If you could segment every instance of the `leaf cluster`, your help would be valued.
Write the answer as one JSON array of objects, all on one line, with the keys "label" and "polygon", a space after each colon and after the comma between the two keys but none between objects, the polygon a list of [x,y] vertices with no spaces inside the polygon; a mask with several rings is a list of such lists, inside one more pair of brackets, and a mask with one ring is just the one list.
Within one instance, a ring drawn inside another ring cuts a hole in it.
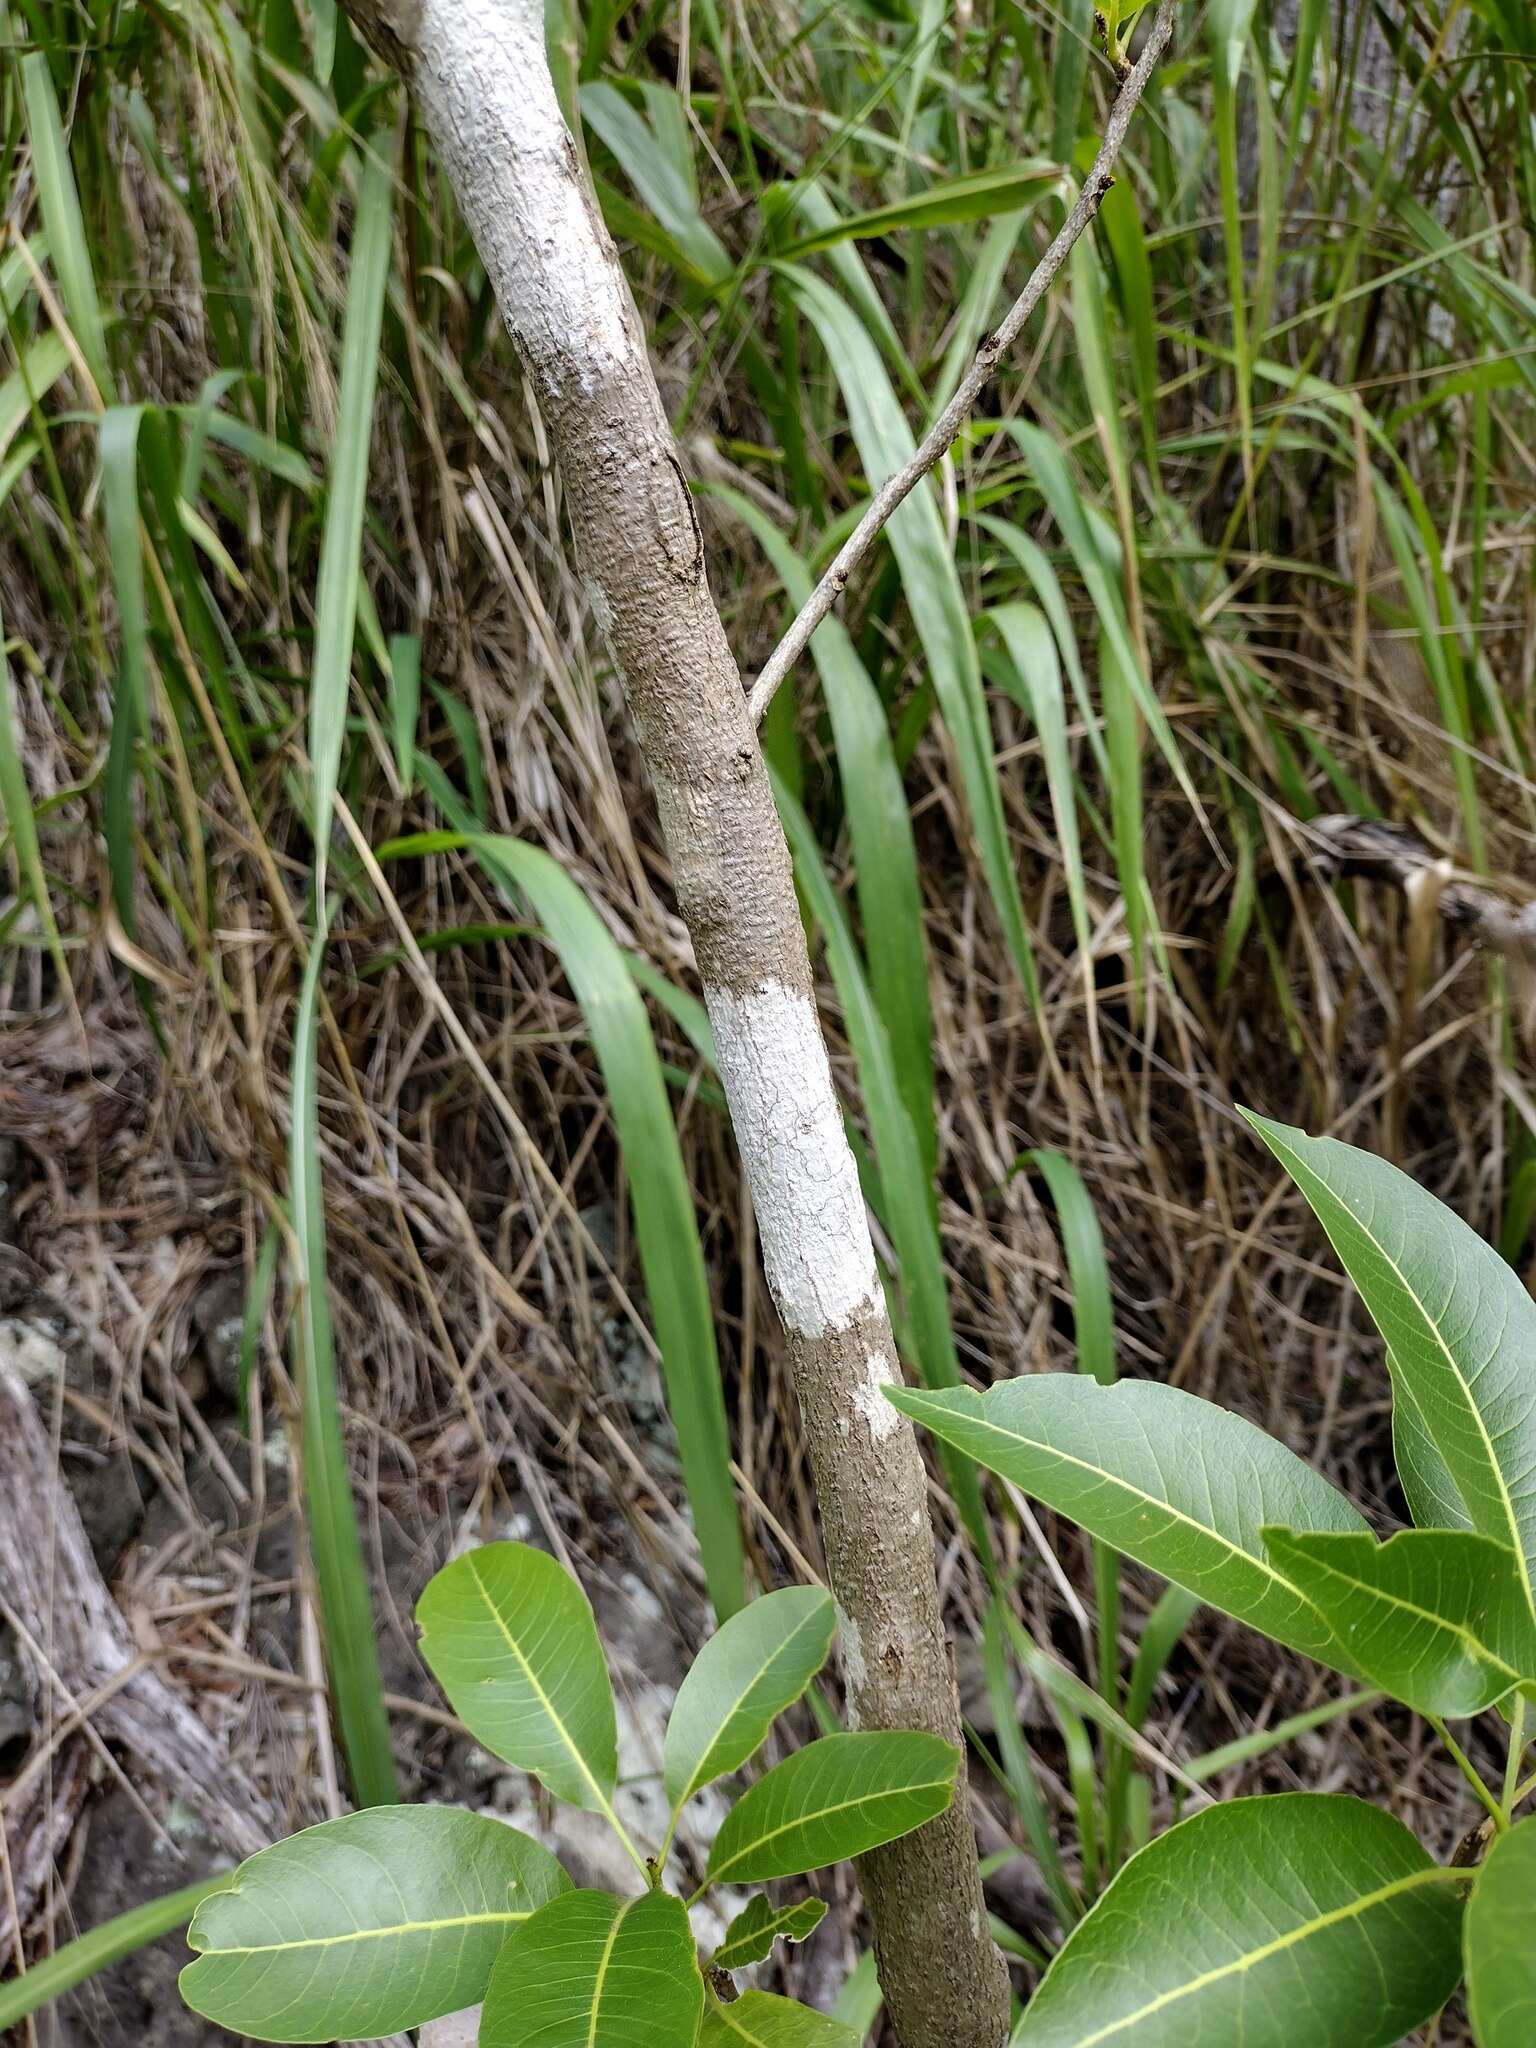
[{"label": "leaf cluster", "polygon": [[783,1906],[755,1893],[709,1958],[699,1959],[688,1908],[713,1887],[793,1877],[860,1854],[920,1826],[950,1805],[960,1757],[952,1745],[924,1732],[835,1733],[808,1744],[763,1773],[726,1814],[697,1888],[686,1898],[663,1884],[678,1816],[695,1795],[750,1763],[778,1717],[803,1695],[830,1652],[836,1610],[823,1590],[798,1586],[763,1596],[729,1619],[705,1646],[680,1687],[666,1731],[662,1768],[671,1814],[666,1840],[647,1855],[620,1819],[616,1705],[592,1610],[576,1580],[544,1552],[510,1541],[470,1551],[436,1574],[417,1604],[424,1656],[471,1737],[557,1798],[604,1817],[636,1866],[632,1895],[578,1888],[543,1845],[494,1818],[452,1808],[379,1806],[311,1828],[256,1854],[198,1908],[187,1938],[198,1955],[180,1979],[186,2003],[219,2024],[261,2041],[323,2042],[384,2037],[483,2001],[482,2048],[684,2048],[745,2042],[765,2048],[855,2048],[852,2031],[793,2001],[752,1990],[737,1999],[731,1973],[766,1960],[777,1940],[805,1940],[826,1911],[814,1897]]},{"label": "leaf cluster", "polygon": [[[1536,1818],[1515,1819],[1536,1781],[1519,1782],[1536,1671],[1536,1305],[1506,1263],[1455,1216],[1391,1165],[1364,1152],[1254,1117],[1255,1128],[1307,1197],[1388,1345],[1398,1466],[1414,1525],[1379,1541],[1355,1506],[1282,1443],[1247,1421],[1175,1387],[1051,1373],[998,1383],[985,1392],[890,1389],[889,1399],[941,1439],[1193,1596],[1322,1664],[1394,1697],[1432,1721],[1472,1783],[1487,1817],[1464,1858],[1442,1867],[1396,1819],[1360,1799],[1305,1793],[1237,1800],[1196,1813],[1135,1854],[1062,1946],[1014,2035],[1014,2048],[1170,2048],[1241,2041],[1245,2048],[1389,2048],[1443,2005],[1463,1979],[1479,2048],[1528,2048],[1536,2002]],[[1508,1766],[1500,1792],[1486,1786],[1444,1724],[1492,1709],[1507,1723]]]}]

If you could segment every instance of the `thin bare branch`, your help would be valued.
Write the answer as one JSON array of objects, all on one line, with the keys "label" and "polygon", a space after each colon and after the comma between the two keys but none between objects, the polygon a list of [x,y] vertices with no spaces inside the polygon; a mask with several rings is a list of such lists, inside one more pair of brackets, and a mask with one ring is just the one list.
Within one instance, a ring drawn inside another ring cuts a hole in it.
[{"label": "thin bare branch", "polygon": [[1125,78],[1115,102],[1098,155],[1074,206],[1003,321],[981,344],[966,376],[907,464],[883,484],[751,687],[748,703],[750,720],[760,722],[777,690],[843,592],[851,576],[902,502],[950,448],[1005,351],[1010,347],[1045,296],[1075,244],[1091,223],[1113,181],[1113,168],[1147,84],[1170,41],[1180,0],[1162,0],[1138,61]]}]

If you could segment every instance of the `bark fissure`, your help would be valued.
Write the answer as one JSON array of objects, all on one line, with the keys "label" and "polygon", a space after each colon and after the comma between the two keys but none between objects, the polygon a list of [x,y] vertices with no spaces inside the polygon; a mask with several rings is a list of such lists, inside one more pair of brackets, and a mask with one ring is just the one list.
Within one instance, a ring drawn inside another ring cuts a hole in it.
[{"label": "bark fissure", "polygon": [[[618,257],[588,194],[547,73],[539,0],[417,0],[390,15],[389,35],[460,204],[540,407],[564,487],[578,566],[619,673],[657,799],[680,908],[691,935],[717,1042],[719,1068],[756,1213],[768,1280],[785,1332],[822,1519],[828,1569],[841,1614],[849,1712],[855,1726],[928,1728],[961,1745],[960,1718],[939,1607],[924,1471],[912,1428],[877,1396],[896,1356],[856,1171],[832,1083],[787,849],[738,670],[707,584],[702,536]],[[905,2048],[1000,2048],[1008,2028],[1007,1976],[988,1929],[968,1804],[963,1791],[951,1813],[861,1863],[885,1999]]]}]

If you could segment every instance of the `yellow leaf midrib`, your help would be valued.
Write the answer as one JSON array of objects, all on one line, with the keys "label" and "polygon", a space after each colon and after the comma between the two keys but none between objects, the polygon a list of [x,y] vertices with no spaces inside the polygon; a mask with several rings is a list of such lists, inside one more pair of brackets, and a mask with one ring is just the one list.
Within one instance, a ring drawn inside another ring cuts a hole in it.
[{"label": "yellow leaf midrib", "polygon": [[365,1941],[425,1934],[478,1925],[510,1925],[525,1921],[532,1916],[530,1909],[519,1911],[490,1911],[463,1914],[436,1919],[398,1922],[382,1927],[358,1929],[334,1935],[302,1937],[268,1943],[211,1949],[205,1952],[207,1960],[330,1947]]},{"label": "yellow leaf midrib", "polygon": [[1113,2037],[1204,1989],[1240,1974],[1334,1926],[1339,1925],[1393,1899],[1433,1882],[1466,1882],[1466,1873],[1435,1865],[1387,1884],[1316,1917],[1264,1944],[1160,1994],[1133,2011],[1073,2041],[1072,2048],[1099,2048]]}]

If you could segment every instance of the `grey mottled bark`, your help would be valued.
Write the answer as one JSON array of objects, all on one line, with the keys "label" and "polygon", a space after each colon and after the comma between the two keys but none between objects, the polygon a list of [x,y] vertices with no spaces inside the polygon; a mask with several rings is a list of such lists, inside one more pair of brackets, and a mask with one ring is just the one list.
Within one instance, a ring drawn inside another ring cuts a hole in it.
[{"label": "grey mottled bark", "polygon": [[[39,1667],[34,1674],[38,1695],[53,1694],[49,1724],[69,1724],[82,1702],[97,1743],[111,1747],[132,1775],[147,1771],[191,1805],[214,1838],[240,1857],[253,1853],[271,1839],[272,1820],[264,1804],[190,1706],[143,1656],[97,1568],[78,1509],[59,1474],[52,1444],[26,1383],[8,1356],[0,1355],[0,1610],[15,1626],[22,1653]],[[72,1746],[38,1781],[39,1799],[24,1801],[6,1823],[18,1917],[24,1921],[61,1845],[88,1782]],[[5,1898],[0,1892],[0,1941],[8,1944],[15,1933]]]}]

